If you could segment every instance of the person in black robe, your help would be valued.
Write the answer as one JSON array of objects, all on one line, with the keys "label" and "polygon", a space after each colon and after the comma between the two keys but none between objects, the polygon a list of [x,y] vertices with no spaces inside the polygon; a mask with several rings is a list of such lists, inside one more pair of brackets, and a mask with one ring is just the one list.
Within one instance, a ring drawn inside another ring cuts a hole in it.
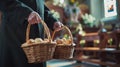
[{"label": "person in black robe", "polygon": [[[46,63],[45,62],[41,63],[28,63],[26,56],[22,48],[21,47],[21,43],[22,45],[25,41],[26,34],[26,30],[28,23],[32,24],[30,32],[30,38],[34,38],[39,37],[44,38],[44,30],[42,24],[38,22],[42,19],[45,21],[49,28],[53,30],[54,29],[60,27],[62,25],[58,20],[53,17],[49,10],[44,4],[44,0],[1,0],[0,3],[0,10],[2,13],[2,21],[0,25],[0,67],[46,67]],[[39,24],[36,24],[37,23]]]}]

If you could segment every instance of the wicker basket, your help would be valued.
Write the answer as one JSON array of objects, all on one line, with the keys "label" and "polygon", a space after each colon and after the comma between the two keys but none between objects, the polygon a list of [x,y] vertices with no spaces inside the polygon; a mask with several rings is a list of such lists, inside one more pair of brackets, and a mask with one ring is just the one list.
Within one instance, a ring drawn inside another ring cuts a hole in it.
[{"label": "wicker basket", "polygon": [[21,48],[22,47],[27,57],[28,61],[28,63],[38,63],[43,62],[49,60],[53,58],[53,54],[55,50],[56,44],[56,43],[51,42],[51,38],[48,27],[47,26],[44,21],[40,22],[43,24],[46,33],[48,38],[49,42],[34,43],[27,43],[27,41],[31,39],[29,39],[29,35],[30,27],[32,25],[28,24],[28,25],[26,33],[26,42],[23,44],[22,44]]},{"label": "wicker basket", "polygon": [[[73,57],[74,47],[72,44],[73,44],[73,37],[71,33],[71,32],[67,26],[63,26],[61,30],[65,29],[65,31],[66,29],[69,35],[70,35],[71,43],[70,45],[65,44],[61,45],[57,44],[57,46],[56,46],[53,58],[56,59],[69,59]],[[53,32],[52,39],[53,40],[55,33],[59,30],[56,30]]]}]

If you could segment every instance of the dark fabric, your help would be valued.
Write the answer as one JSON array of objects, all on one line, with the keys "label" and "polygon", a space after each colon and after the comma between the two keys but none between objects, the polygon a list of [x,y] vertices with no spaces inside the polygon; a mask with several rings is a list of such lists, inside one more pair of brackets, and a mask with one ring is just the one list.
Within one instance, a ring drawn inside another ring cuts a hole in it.
[{"label": "dark fabric", "polygon": [[[38,12],[40,15],[41,17],[42,15],[45,17],[42,17],[45,21],[50,29],[52,29],[54,22],[57,21],[56,19],[52,17],[52,16],[49,12],[49,10],[46,6],[45,9],[43,9],[40,8],[44,8],[44,6],[41,6],[37,7],[36,4],[36,0],[1,0],[0,3],[0,10],[1,10],[3,14],[2,18],[2,22],[0,26],[0,67],[46,67],[42,65],[45,65],[45,61],[44,63],[40,63],[32,64],[27,63],[27,59],[21,47],[21,43],[22,45],[25,41],[25,36],[27,25],[28,24],[26,19],[27,19],[30,13],[34,10],[34,11],[38,11],[37,8],[41,9],[41,11]],[[43,26],[40,24],[34,24],[36,25],[32,25],[31,28],[30,34],[30,38],[42,37],[44,35],[43,30]],[[39,2],[45,1],[43,0],[39,0]],[[44,5],[44,3],[39,3],[42,5]],[[44,11],[43,13],[42,10]],[[40,33],[41,32],[43,33]]]}]

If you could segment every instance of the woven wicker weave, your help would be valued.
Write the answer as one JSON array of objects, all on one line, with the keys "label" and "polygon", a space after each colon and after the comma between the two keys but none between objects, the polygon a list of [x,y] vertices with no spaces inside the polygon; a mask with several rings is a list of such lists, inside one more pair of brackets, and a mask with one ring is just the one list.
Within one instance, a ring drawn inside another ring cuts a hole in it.
[{"label": "woven wicker weave", "polygon": [[[63,29],[67,30],[67,31],[70,36],[71,41],[71,45],[63,44],[65,45],[58,45],[57,43],[57,46],[56,46],[53,58],[58,59],[68,59],[73,57],[74,47],[72,44],[73,44],[73,37],[71,33],[71,32],[67,26],[63,26],[61,30],[63,30]],[[59,30],[56,30],[53,32],[52,39],[53,40],[55,33]]]},{"label": "woven wicker weave", "polygon": [[29,41],[29,36],[30,26],[32,25],[28,24],[28,25],[26,33],[26,42],[23,44],[22,44],[21,48],[22,47],[27,57],[28,61],[28,63],[38,63],[43,62],[49,60],[53,58],[53,54],[55,50],[56,44],[51,42],[51,38],[49,30],[47,26],[44,21],[40,22],[43,24],[46,33],[49,40],[49,42],[37,43],[27,43],[28,39]]}]

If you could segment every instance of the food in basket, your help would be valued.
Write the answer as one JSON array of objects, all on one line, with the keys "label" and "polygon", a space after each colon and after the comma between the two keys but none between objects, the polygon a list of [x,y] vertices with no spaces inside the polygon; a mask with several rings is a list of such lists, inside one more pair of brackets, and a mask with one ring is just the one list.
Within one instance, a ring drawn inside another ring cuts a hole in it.
[{"label": "food in basket", "polygon": [[63,42],[64,45],[66,41],[66,38],[63,38],[61,39]]},{"label": "food in basket", "polygon": [[28,44],[33,43],[36,41],[33,39],[29,39],[26,43]]},{"label": "food in basket", "polygon": [[[50,41],[48,39],[44,39],[44,40],[40,38],[36,38],[34,39],[30,39],[26,41],[27,42],[22,45],[23,46],[27,46],[39,44],[44,43],[48,43]],[[52,42],[50,43],[54,43],[56,42]]]},{"label": "food in basket", "polygon": [[63,44],[63,40],[61,39],[57,39],[56,42],[58,44]]},{"label": "food in basket", "polygon": [[71,41],[72,43],[71,39],[66,39],[64,44],[71,45]]},{"label": "food in basket", "polygon": [[67,39],[63,38],[64,39],[57,39],[56,42],[58,45],[71,45],[71,41],[72,43],[71,39]]},{"label": "food in basket", "polygon": [[45,43],[49,42],[49,39],[46,39],[45,37],[44,42]]},{"label": "food in basket", "polygon": [[35,43],[39,43],[44,41],[40,38],[35,38]]}]

